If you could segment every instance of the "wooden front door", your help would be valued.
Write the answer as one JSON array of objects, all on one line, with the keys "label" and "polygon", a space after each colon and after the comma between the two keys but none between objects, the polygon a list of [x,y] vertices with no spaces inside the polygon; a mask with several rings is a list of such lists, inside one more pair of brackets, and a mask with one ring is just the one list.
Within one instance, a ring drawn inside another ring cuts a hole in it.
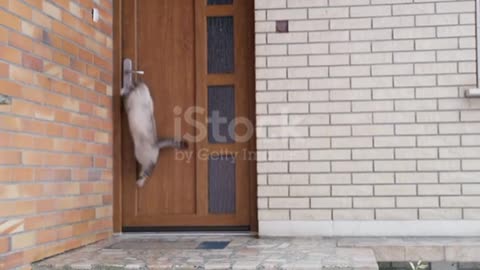
[{"label": "wooden front door", "polygon": [[187,150],[161,150],[159,160],[152,175],[143,188],[136,188],[137,166],[134,156],[133,147],[125,114],[122,118],[122,224],[124,231],[135,230],[157,230],[188,227],[239,228],[247,229],[254,223],[255,185],[253,181],[255,174],[253,124],[254,113],[253,0],[122,0],[122,57],[132,59],[135,69],[146,72],[141,79],[149,86],[154,103],[156,122],[159,137],[174,137],[186,139],[189,145]]}]

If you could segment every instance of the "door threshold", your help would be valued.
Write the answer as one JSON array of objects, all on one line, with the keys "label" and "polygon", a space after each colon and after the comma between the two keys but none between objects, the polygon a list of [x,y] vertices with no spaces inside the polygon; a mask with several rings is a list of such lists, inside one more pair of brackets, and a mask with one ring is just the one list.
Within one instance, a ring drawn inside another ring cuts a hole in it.
[{"label": "door threshold", "polygon": [[200,226],[186,227],[123,227],[122,234],[149,235],[157,235],[161,234],[166,235],[228,235],[256,235],[256,232],[252,232],[250,229],[250,226],[204,226],[206,227]]},{"label": "door threshold", "polygon": [[177,231],[179,232],[130,232],[114,233],[113,236],[120,236],[129,238],[130,237],[136,237],[159,236],[238,236],[257,237],[259,233],[255,232],[240,232],[230,231],[232,232],[225,231],[221,231],[199,232],[183,232]]}]

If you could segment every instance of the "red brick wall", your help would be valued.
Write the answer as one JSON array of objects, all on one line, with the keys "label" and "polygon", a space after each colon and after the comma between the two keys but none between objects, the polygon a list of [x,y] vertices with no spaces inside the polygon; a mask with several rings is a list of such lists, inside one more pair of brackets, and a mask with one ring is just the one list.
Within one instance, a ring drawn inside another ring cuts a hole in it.
[{"label": "red brick wall", "polygon": [[[108,237],[112,231],[112,34],[112,0],[0,0],[0,93],[12,97],[12,105],[0,105],[0,269],[28,269],[31,262]],[[100,9],[101,21],[93,24],[90,13],[93,7]]]}]

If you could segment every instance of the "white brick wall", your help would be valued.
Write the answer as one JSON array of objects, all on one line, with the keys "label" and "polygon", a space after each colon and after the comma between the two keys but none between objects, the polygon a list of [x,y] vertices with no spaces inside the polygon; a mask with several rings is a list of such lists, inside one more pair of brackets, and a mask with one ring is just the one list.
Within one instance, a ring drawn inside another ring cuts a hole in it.
[{"label": "white brick wall", "polygon": [[[480,100],[463,98],[464,89],[476,86],[475,0],[328,0],[256,0],[257,113],[259,161],[259,221],[294,221],[437,220],[480,219]],[[275,20],[288,20],[290,33],[275,33]]]}]

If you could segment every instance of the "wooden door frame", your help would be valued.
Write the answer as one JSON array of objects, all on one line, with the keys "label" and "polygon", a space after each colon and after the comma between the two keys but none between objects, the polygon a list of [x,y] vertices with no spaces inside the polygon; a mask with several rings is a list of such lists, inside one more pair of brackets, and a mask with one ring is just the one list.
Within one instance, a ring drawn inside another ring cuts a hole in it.
[{"label": "wooden door frame", "polygon": [[[121,110],[122,106],[122,101],[120,94],[122,75],[122,6],[124,0],[118,0],[113,2],[113,94],[112,98],[113,124],[113,229],[114,233],[121,233],[123,221],[122,200],[123,200],[122,193],[122,165],[123,160],[122,155],[122,114]],[[257,180],[256,161],[252,160],[250,162],[250,190],[249,194],[250,206],[250,229],[253,233],[258,231],[257,202]],[[256,105],[255,98],[255,89],[251,90],[251,101],[249,105],[251,114],[250,120],[256,128],[255,117],[255,109]],[[252,30],[252,34],[254,34],[254,14],[251,14],[251,20],[249,23]],[[251,150],[256,152],[256,137],[254,132],[254,136]],[[252,77],[255,79],[255,66],[252,66],[250,72]],[[254,52],[254,36],[253,35],[250,46],[253,47],[251,51]],[[252,88],[255,84],[253,79]]]}]

